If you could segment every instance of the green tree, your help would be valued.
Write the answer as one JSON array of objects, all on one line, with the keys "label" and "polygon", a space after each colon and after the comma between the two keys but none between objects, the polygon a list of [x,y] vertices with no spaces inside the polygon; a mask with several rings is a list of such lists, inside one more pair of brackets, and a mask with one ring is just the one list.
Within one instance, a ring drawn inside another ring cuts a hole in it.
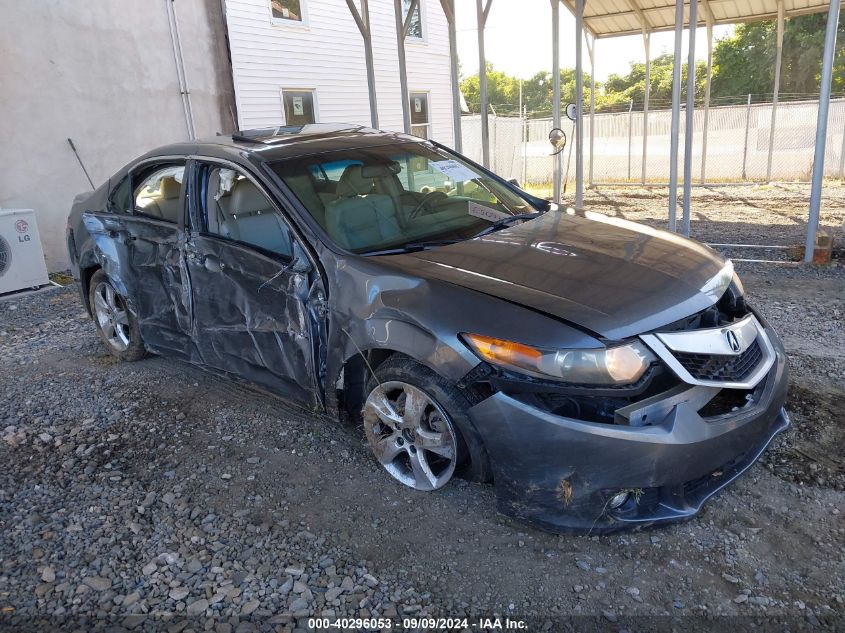
[{"label": "green tree", "polygon": [[[498,114],[517,114],[519,109],[519,96],[520,80],[494,68],[488,61],[487,66],[488,101]],[[541,71],[522,82],[523,102],[530,116],[547,116],[551,114],[553,91],[552,73],[546,71]],[[463,79],[460,87],[466,101],[472,112],[479,112],[480,99],[478,74],[474,74]],[[574,69],[562,69],[560,73],[561,83],[561,101],[563,105],[574,100],[576,75]],[[589,75],[584,74],[585,104],[589,99]]]},{"label": "green tree", "polygon": [[[637,107],[642,107],[645,95],[645,63],[637,62],[631,64],[629,72],[623,76],[615,74],[610,75],[604,85],[603,96],[596,101],[606,109],[633,101]],[[653,107],[665,107],[671,102],[673,77],[673,54],[667,53],[653,59],[651,63],[650,88],[650,102]],[[703,94],[706,81],[706,63],[697,61],[695,69],[696,97]],[[681,98],[686,100],[687,64],[683,64],[681,70]]]},{"label": "green tree", "polygon": [[[714,50],[714,68],[712,94],[723,102],[733,100],[742,101],[748,93],[767,98],[773,90],[776,50],[776,23],[771,21],[737,25],[734,35],[718,41]],[[809,95],[818,93],[827,14],[815,14],[787,19],[784,26],[783,57],[780,89],[782,94]],[[840,46],[835,60],[833,76],[834,91],[840,92],[845,89],[845,48]],[[845,24],[840,15],[837,38],[841,43],[845,37]]]}]

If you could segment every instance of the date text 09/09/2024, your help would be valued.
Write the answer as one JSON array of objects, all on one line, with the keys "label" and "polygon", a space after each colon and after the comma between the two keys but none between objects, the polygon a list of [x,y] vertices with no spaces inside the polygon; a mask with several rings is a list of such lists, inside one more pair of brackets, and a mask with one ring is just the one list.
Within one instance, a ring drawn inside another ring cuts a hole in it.
[{"label": "date text 09/09/2024", "polygon": [[451,630],[463,630],[471,628],[482,630],[527,630],[527,625],[525,621],[516,619],[495,617],[489,618],[484,617],[473,620],[466,618],[442,618],[424,617],[418,618],[406,617],[399,620],[394,620],[390,618],[308,618],[308,628],[312,630],[383,630],[387,629],[410,630],[430,629]]}]

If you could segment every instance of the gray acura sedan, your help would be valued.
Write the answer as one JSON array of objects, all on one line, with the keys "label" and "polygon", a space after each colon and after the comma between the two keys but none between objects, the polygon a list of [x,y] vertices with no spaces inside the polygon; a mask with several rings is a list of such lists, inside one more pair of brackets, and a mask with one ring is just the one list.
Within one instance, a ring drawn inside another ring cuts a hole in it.
[{"label": "gray acura sedan", "polygon": [[68,224],[67,245],[84,302],[108,351],[129,362],[152,352],[253,381],[291,401],[359,423],[375,457],[392,478],[417,491],[436,491],[456,476],[494,482],[500,511],[552,530],[581,529],[602,531],[683,519],[694,515],[706,500],[746,471],[789,420],[783,407],[788,379],[784,351],[775,333],[748,303],[731,263],[703,245],[671,233],[593,213],[567,209],[536,198],[462,156],[432,141],[360,127],[319,124],[258,130],[160,148],[128,164],[94,192],[76,197]]}]

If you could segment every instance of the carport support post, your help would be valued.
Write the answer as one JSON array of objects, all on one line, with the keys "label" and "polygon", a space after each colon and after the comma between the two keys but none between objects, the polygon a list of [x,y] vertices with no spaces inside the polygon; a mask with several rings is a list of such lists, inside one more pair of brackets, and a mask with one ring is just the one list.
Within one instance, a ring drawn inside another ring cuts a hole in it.
[{"label": "carport support post", "polygon": [[[561,111],[560,104],[561,98],[559,56],[559,0],[551,0],[552,18],[552,76],[553,90],[552,105],[553,127],[559,128],[561,124]],[[561,153],[553,155],[553,198],[555,203],[559,203],[561,198],[561,182],[562,162]]]},{"label": "carport support post", "polygon": [[695,41],[697,29],[697,0],[689,0],[689,24],[688,61],[687,94],[685,118],[684,171],[683,200],[683,234],[689,237],[691,228],[691,207],[692,165],[692,150],[694,126],[695,77],[696,73],[695,58]]},{"label": "carport support post", "polygon": [[456,33],[456,29],[454,5],[454,0],[441,0],[441,5],[448,23],[450,54],[450,62],[453,120],[453,131],[454,141],[453,146],[457,152],[462,152],[461,111]]},{"label": "carport support post", "polygon": [[372,43],[368,6],[368,0],[360,0],[361,11],[360,15],[354,1],[355,0],[346,0],[349,9],[364,40],[366,69],[368,85],[371,120],[371,126],[376,129],[379,127],[377,102],[373,60]]},{"label": "carport support post", "polygon": [[644,29],[643,34],[646,61],[645,62],[645,77],[643,113],[643,131],[641,175],[642,184],[645,185],[647,176],[647,153],[648,131],[648,119],[650,92],[651,72],[650,43],[650,32]]},{"label": "carport support post", "polygon": [[831,0],[827,19],[820,87],[820,92],[814,157],[809,212],[804,261],[808,263],[813,261],[814,249],[820,214],[822,181],[824,173],[824,163],[832,74],[840,6],[840,0]]},{"label": "carport support post", "polygon": [[402,102],[403,122],[403,126],[405,134],[410,134],[411,130],[410,111],[406,65],[405,46],[405,41],[411,19],[418,4],[419,0],[411,0],[408,12],[406,18],[403,14],[402,0],[394,0],[394,8],[396,27],[398,57],[399,62],[400,89]]},{"label": "carport support post", "polygon": [[703,122],[702,145],[701,171],[700,182],[704,183],[706,179],[707,146],[708,138],[709,118],[712,78],[713,29],[713,18],[708,6],[707,14],[706,33],[708,50],[707,57],[707,68]]},{"label": "carport support post", "polygon": [[596,88],[595,79],[595,55],[596,39],[594,37],[587,41],[588,53],[590,59],[591,69],[590,115],[589,150],[589,162],[588,181],[589,187],[593,187],[594,178],[593,174],[594,162],[594,138],[595,116],[595,92]]},{"label": "carport support post", "polygon": [[783,0],[778,0],[777,34],[776,47],[776,56],[770,131],[769,138],[768,158],[767,165],[767,183],[772,181],[773,151],[775,142],[775,133],[779,93],[779,89],[782,61],[782,55],[784,28],[784,4]]},{"label": "carport support post", "polygon": [[632,154],[632,144],[633,122],[633,99],[629,100],[628,135],[628,161],[627,180],[631,181]]},{"label": "carport support post", "polygon": [[477,8],[477,31],[479,55],[479,85],[481,124],[482,158],[482,163],[484,167],[489,168],[489,138],[488,107],[487,78],[486,75],[486,60],[484,46],[484,31],[492,0],[486,0],[486,5],[483,6],[483,0],[476,0]]},{"label": "carport support post", "polygon": [[682,37],[684,22],[684,0],[676,0],[675,23],[675,39],[671,111],[670,154],[669,177],[668,224],[671,231],[676,231],[676,219],[678,176],[678,163],[680,120],[681,68],[682,52]]},{"label": "carport support post", "polygon": [[583,58],[582,50],[583,46],[583,28],[584,0],[575,0],[576,9],[575,14],[576,78],[576,93],[575,97],[576,111],[575,134],[576,169],[575,177],[576,185],[575,208],[580,210],[583,206],[583,178],[584,174],[583,153]]}]

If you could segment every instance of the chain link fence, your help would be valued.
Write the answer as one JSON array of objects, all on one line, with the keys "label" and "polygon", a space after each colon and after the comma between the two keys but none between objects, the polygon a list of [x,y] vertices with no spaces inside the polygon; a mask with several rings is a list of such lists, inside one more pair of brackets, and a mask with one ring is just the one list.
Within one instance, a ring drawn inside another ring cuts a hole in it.
[{"label": "chain link fence", "polygon": [[[777,107],[775,133],[771,134],[772,103],[710,107],[708,116],[707,156],[702,167],[703,136],[705,112],[701,107],[694,112],[693,171],[694,182],[721,183],[776,181],[805,182],[811,178],[818,105],[817,101],[780,102]],[[584,114],[585,184],[664,184],[668,182],[670,148],[671,110],[653,109],[648,112],[648,132],[646,142],[646,170],[643,178],[644,117],[642,111],[621,112],[596,114],[593,121],[593,149],[591,158],[589,113]],[[548,133],[552,126],[551,118],[506,117],[489,115],[490,169],[507,178],[515,178],[528,187],[543,191],[551,186],[554,158],[550,156]],[[830,178],[842,178],[845,165],[845,99],[833,99],[830,104],[824,175]],[[462,118],[463,152],[480,163],[482,155],[480,115],[469,115]],[[564,180],[571,184],[574,179],[574,124],[565,118],[562,125],[569,142],[562,155]],[[682,110],[680,125],[679,173],[682,173],[685,115]],[[772,157],[771,175],[768,167],[770,150]]]}]

